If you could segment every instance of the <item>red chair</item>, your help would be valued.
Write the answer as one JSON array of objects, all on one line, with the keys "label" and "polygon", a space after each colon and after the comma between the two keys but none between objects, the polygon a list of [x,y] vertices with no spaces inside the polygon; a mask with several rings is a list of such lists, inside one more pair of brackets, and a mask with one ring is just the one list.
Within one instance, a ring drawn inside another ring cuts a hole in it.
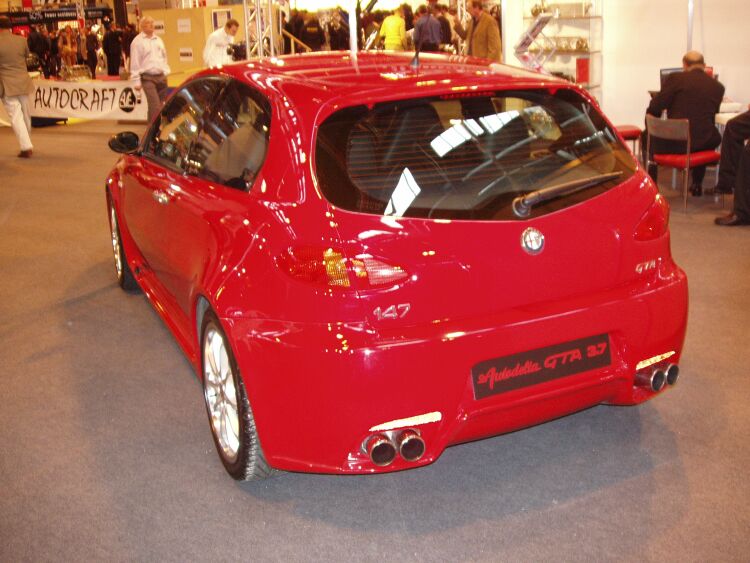
[{"label": "red chair", "polygon": [[682,173],[684,206],[685,211],[687,209],[688,187],[689,183],[688,176],[691,169],[698,166],[719,164],[720,154],[714,150],[691,152],[689,121],[685,119],[661,119],[647,114],[646,118],[647,130],[647,155],[651,155],[651,137],[661,139],[686,142],[686,153],[672,154],[654,154],[652,158],[646,165],[652,164],[680,169]]},{"label": "red chair", "polygon": [[624,140],[632,142],[633,152],[637,159],[639,157],[638,150],[638,144],[639,144],[642,131],[639,127],[632,125],[616,125],[615,127],[617,131]]}]

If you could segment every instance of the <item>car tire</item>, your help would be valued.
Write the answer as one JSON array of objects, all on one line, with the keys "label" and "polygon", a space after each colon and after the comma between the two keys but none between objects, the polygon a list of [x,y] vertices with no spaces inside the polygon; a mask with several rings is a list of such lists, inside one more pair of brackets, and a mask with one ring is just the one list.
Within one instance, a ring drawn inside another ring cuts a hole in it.
[{"label": "car tire", "polygon": [[215,314],[208,309],[203,319],[201,334],[201,363],[204,397],[212,435],[221,460],[228,473],[237,481],[247,481],[260,480],[272,476],[275,471],[267,463],[259,440],[252,411],[243,381],[227,338]]},{"label": "car tire", "polygon": [[123,290],[131,292],[137,291],[140,289],[136,280],[129,266],[121,240],[119,225],[117,218],[117,214],[111,197],[108,197],[109,217],[111,237],[116,272],[118,284]]}]

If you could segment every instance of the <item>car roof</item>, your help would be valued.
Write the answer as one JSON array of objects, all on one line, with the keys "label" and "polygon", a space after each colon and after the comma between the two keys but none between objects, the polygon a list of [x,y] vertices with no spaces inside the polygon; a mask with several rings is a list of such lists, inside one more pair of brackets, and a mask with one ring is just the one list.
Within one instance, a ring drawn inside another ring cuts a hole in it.
[{"label": "car roof", "polygon": [[333,51],[257,59],[224,67],[220,72],[257,86],[266,91],[271,88],[295,98],[314,96],[318,106],[334,99],[351,98],[350,103],[359,103],[359,96],[384,96],[398,92],[415,95],[469,88],[501,88],[559,86],[570,86],[569,82],[516,67],[494,63],[483,59],[468,57],[420,53],[418,66],[412,66],[414,53],[380,52],[361,52],[354,55],[349,51]]}]

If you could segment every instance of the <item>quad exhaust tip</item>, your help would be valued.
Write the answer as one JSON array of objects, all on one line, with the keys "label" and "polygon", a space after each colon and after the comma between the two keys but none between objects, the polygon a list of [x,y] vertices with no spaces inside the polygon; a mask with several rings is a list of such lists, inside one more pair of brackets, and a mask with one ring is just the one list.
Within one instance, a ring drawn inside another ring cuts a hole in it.
[{"label": "quad exhaust tip", "polygon": [[666,370],[667,383],[671,386],[675,385],[677,383],[679,376],[679,367],[675,364],[670,364]]},{"label": "quad exhaust tip", "polygon": [[399,447],[399,452],[402,458],[410,462],[418,461],[423,455],[425,451],[425,445],[424,441],[416,431],[412,430],[406,430],[400,434],[398,439]]},{"label": "quad exhaust tip", "polygon": [[635,382],[639,387],[647,388],[654,392],[657,392],[662,390],[667,382],[667,374],[662,369],[655,369],[648,373],[643,372],[641,373],[636,373]]},{"label": "quad exhaust tip", "polygon": [[389,438],[383,434],[376,434],[369,437],[365,443],[365,450],[368,456],[373,463],[378,466],[383,467],[390,465],[396,457],[396,448]]},{"label": "quad exhaust tip", "polygon": [[380,467],[385,467],[393,463],[398,453],[405,461],[415,462],[422,458],[425,452],[425,443],[418,431],[410,429],[397,432],[388,432],[373,434],[366,439],[363,444],[363,450],[374,464]]}]

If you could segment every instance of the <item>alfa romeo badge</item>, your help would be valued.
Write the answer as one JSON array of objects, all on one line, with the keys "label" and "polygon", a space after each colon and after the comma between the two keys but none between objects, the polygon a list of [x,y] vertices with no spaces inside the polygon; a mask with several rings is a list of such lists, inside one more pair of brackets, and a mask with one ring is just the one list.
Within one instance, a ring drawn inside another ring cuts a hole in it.
[{"label": "alfa romeo badge", "polygon": [[540,231],[531,227],[524,230],[521,236],[521,244],[523,249],[528,253],[532,255],[540,254],[544,247],[545,237]]}]

